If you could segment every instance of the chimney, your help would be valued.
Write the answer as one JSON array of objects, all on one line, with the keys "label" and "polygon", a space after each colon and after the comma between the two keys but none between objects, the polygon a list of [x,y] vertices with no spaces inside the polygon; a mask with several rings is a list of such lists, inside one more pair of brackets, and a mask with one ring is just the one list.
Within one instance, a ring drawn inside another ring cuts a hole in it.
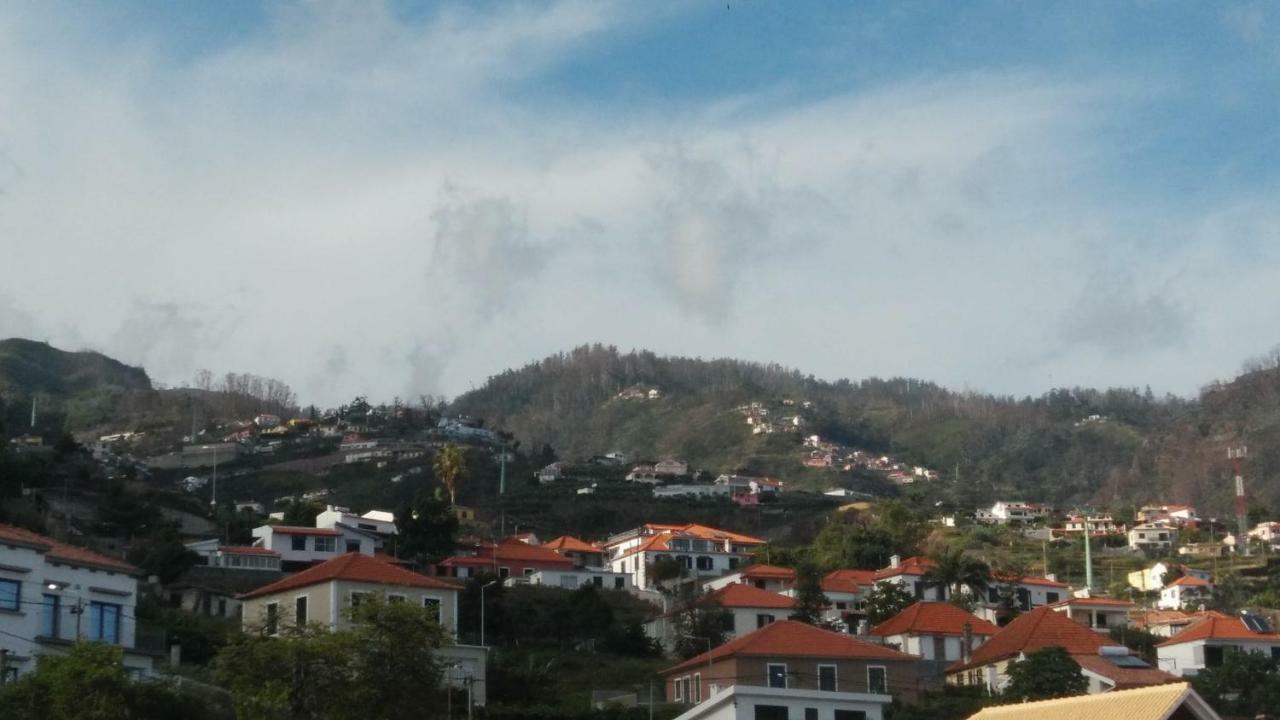
[{"label": "chimney", "polygon": [[971,623],[965,622],[962,628],[961,660],[966,663],[971,659],[973,647],[973,629]]},{"label": "chimney", "polygon": [[900,567],[901,559],[900,555],[895,554],[890,557],[890,568],[896,568]]}]

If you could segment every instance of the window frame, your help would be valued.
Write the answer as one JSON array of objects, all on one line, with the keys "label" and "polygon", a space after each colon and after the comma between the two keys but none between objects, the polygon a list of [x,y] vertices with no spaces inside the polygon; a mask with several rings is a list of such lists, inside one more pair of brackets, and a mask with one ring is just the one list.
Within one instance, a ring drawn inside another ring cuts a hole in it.
[{"label": "window frame", "polygon": [[279,635],[279,602],[272,601],[265,604],[264,609],[263,629],[265,634],[269,636],[275,636]]},{"label": "window frame", "polygon": [[[839,692],[838,667],[835,663],[821,663],[817,665],[817,686],[819,691],[828,692]],[[832,684],[829,689],[823,687],[823,670],[830,667]]]},{"label": "window frame", "polygon": [[[43,593],[41,606],[40,637],[59,638],[61,634],[61,596],[51,593]],[[45,627],[47,622],[50,627]]]},{"label": "window frame", "polygon": [[[789,677],[788,668],[786,663],[766,663],[766,686],[771,688],[786,689],[789,683]],[[781,668],[781,674],[782,686],[773,685],[775,677],[774,668]]]},{"label": "window frame", "polygon": [[441,621],[441,613],[443,602],[441,598],[427,596],[423,596],[422,599],[423,608],[429,610],[434,609],[434,616],[437,623]]},{"label": "window frame", "polygon": [[315,552],[336,553],[337,549],[337,537],[333,536],[316,536],[313,544]]},{"label": "window frame", "polygon": [[[870,694],[881,694],[888,695],[888,677],[887,666],[881,665],[868,665],[866,670],[867,692]],[[883,685],[878,693],[872,683],[872,670],[878,670],[883,678]]]},{"label": "window frame", "polygon": [[701,673],[694,673],[692,682],[693,690],[694,704],[698,704],[702,702],[702,677]]},{"label": "window frame", "polygon": [[[88,607],[90,614],[89,630],[90,640],[106,642],[113,645],[121,645],[121,621],[123,614],[123,606],[118,603],[109,603],[95,600],[90,602]],[[106,637],[108,633],[107,618],[108,610],[113,616],[113,621],[110,628],[110,638]]]},{"label": "window frame", "polygon": [[305,552],[307,549],[307,535],[293,534],[291,536],[291,550],[294,552]]},{"label": "window frame", "polygon": [[7,602],[4,604],[0,604],[0,611],[20,612],[22,604],[22,581],[6,578],[0,578],[0,586],[4,586],[13,585],[11,607]]},{"label": "window frame", "polygon": [[309,594],[302,594],[294,597],[294,622],[297,627],[304,627],[309,621]]}]

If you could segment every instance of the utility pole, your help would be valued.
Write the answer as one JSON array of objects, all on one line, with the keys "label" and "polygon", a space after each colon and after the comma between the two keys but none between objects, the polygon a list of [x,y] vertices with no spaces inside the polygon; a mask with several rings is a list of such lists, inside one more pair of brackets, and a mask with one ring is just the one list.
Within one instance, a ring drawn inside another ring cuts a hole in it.
[{"label": "utility pole", "polygon": [[210,502],[211,508],[215,513],[217,504],[216,497],[217,471],[217,448],[214,444],[213,453],[212,484],[211,493],[211,500]]},{"label": "utility pole", "polygon": [[33,435],[37,424],[37,404],[38,396],[33,393],[32,402],[32,406],[30,422],[30,430]]},{"label": "utility pole", "polygon": [[1088,512],[1084,512],[1084,519],[1085,560],[1086,568],[1086,588],[1091,594],[1093,587],[1093,569],[1091,553],[1091,542]]},{"label": "utility pole", "polygon": [[500,459],[500,481],[499,494],[504,496],[505,492],[506,465],[507,457],[507,445],[504,443],[502,447]]},{"label": "utility pole", "polygon": [[1248,541],[1248,526],[1247,509],[1242,470],[1242,459],[1247,456],[1247,446],[1242,446],[1227,449],[1228,459],[1232,460],[1233,464],[1235,487],[1235,506],[1238,528],[1237,544],[1238,551],[1247,556],[1250,555]]}]

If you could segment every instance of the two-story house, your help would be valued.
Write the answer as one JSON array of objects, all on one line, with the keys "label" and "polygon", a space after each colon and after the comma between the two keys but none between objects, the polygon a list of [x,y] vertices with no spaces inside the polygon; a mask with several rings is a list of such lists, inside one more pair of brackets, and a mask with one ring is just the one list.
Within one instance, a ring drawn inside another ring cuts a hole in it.
[{"label": "two-story house", "polygon": [[276,525],[265,525],[253,529],[254,546],[272,551],[280,555],[282,568],[287,571],[302,569],[313,564],[333,559],[345,554],[354,552],[372,556],[380,544],[380,539],[371,534],[345,527],[329,528],[318,528]]},{"label": "two-story house", "polygon": [[[661,671],[668,701],[713,709],[738,693],[745,701],[738,704],[748,713],[744,717],[761,719],[815,717],[832,719],[883,718],[884,709],[894,698],[910,703],[918,697],[917,657],[796,621],[781,620]],[[699,712],[680,717],[705,717]]]},{"label": "two-story house", "polygon": [[316,528],[336,529],[341,526],[376,535],[383,539],[396,535],[398,531],[393,512],[378,510],[371,510],[361,514],[355,514],[347,508],[332,505],[328,505],[325,510],[317,515],[315,523]]},{"label": "two-story house", "polygon": [[530,543],[515,537],[509,537],[496,544],[484,543],[476,546],[471,555],[456,555],[445,559],[439,565],[440,574],[451,577],[464,578],[487,574],[503,579],[513,578],[522,583],[535,573],[541,571],[574,571],[575,560],[546,547],[536,544],[536,537]]},{"label": "two-story house", "polygon": [[542,544],[542,547],[549,549],[573,561],[576,567],[585,568],[595,568],[599,569],[605,567],[605,549],[599,545],[586,542],[578,538],[566,535],[554,539]]},{"label": "two-story house", "polygon": [[650,589],[656,582],[649,572],[655,563],[666,560],[675,562],[681,577],[693,578],[716,577],[744,566],[754,550],[765,545],[765,541],[754,537],[697,524],[673,525],[651,523],[611,537],[603,544],[608,556],[607,562],[612,571],[630,574],[636,587],[643,589]]},{"label": "two-story house", "polygon": [[703,583],[703,589],[708,590],[716,590],[732,584],[747,584],[760,589],[776,593],[784,592],[794,586],[796,579],[795,569],[758,563]]},{"label": "two-story house", "polygon": [[1135,608],[1134,602],[1108,597],[1072,597],[1049,606],[1054,610],[1064,614],[1079,624],[1104,634],[1108,634],[1112,628],[1129,626],[1129,612]]},{"label": "two-story house", "polygon": [[933,561],[921,556],[913,556],[904,559],[897,555],[892,555],[889,566],[876,572],[874,578],[876,583],[886,582],[897,584],[918,600],[937,601],[945,600],[945,588],[929,582],[926,578],[934,566]]},{"label": "two-story house", "polygon": [[870,635],[880,639],[884,644],[920,658],[926,662],[927,673],[941,678],[947,665],[969,658],[974,651],[999,632],[999,628],[950,602],[930,602],[920,601],[870,630]]},{"label": "two-story house", "polygon": [[1280,657],[1280,637],[1265,618],[1255,615],[1230,616],[1212,610],[1202,615],[1200,619],[1156,647],[1159,668],[1182,677],[1196,675],[1200,670],[1221,666],[1227,652],[1236,651],[1259,653],[1272,658]]},{"label": "two-story house", "polygon": [[5,682],[33,670],[40,656],[62,654],[77,640],[104,642],[124,649],[124,666],[132,675],[150,675],[154,656],[138,650],[136,620],[140,570],[127,562],[11,525],[0,524],[0,649],[6,650]]},{"label": "two-story house", "polygon": [[1212,594],[1213,586],[1211,582],[1191,575],[1183,575],[1164,586],[1160,591],[1160,597],[1156,604],[1159,609],[1174,610],[1195,609],[1202,604],[1207,602]]},{"label": "two-story house", "polygon": [[1144,523],[1132,527],[1128,532],[1128,543],[1131,549],[1144,550],[1166,551],[1172,549],[1178,542],[1178,529],[1172,525],[1161,523]]}]

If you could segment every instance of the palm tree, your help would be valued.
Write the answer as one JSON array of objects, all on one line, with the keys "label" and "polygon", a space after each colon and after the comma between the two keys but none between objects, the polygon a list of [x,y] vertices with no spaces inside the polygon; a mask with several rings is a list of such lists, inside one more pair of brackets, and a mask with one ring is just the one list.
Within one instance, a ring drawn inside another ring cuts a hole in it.
[{"label": "palm tree", "polygon": [[464,460],[462,451],[457,445],[450,443],[441,448],[436,454],[433,465],[435,474],[449,494],[451,507],[456,505],[456,493],[457,483],[464,466]]},{"label": "palm tree", "polygon": [[926,573],[926,582],[944,589],[944,599],[954,598],[961,587],[967,587],[974,597],[979,599],[984,598],[991,581],[991,571],[989,566],[982,560],[965,555],[963,549],[956,547],[945,547],[929,557],[934,566]]}]

